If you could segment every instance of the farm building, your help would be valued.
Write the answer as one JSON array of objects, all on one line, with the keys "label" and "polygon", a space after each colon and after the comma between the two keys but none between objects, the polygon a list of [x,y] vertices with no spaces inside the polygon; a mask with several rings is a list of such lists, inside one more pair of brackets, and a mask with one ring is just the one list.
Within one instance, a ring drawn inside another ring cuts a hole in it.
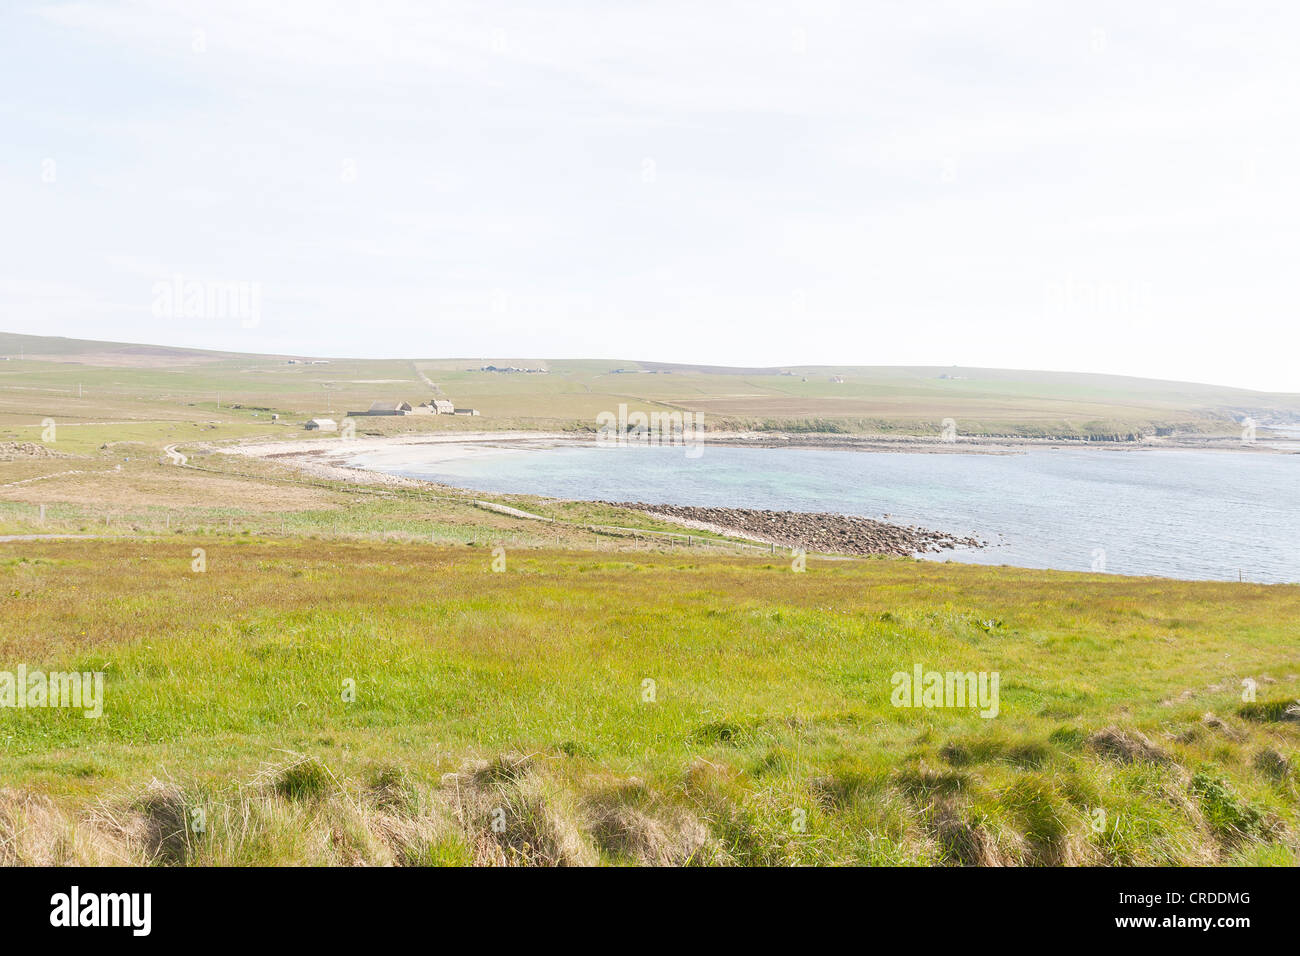
[{"label": "farm building", "polygon": [[431,399],[431,400],[416,406],[412,410],[411,414],[431,415],[442,414],[452,414],[454,411],[453,403],[448,400]]},{"label": "farm building", "polygon": [[322,418],[318,419],[312,419],[307,421],[304,426],[305,430],[338,431],[337,423],[333,420],[328,418]]},{"label": "farm building", "polygon": [[453,403],[448,400],[442,400],[432,399],[413,408],[411,414],[433,415],[440,414],[452,414],[454,411]]},{"label": "farm building", "polygon": [[368,410],[363,412],[349,412],[350,416],[363,416],[408,415],[413,410],[409,403],[403,402],[390,402],[378,401],[371,404]]},{"label": "farm building", "polygon": [[457,409],[449,399],[432,399],[413,408],[408,402],[375,402],[365,412],[349,412],[353,416],[389,416],[451,414],[478,414],[476,410],[468,409]]}]

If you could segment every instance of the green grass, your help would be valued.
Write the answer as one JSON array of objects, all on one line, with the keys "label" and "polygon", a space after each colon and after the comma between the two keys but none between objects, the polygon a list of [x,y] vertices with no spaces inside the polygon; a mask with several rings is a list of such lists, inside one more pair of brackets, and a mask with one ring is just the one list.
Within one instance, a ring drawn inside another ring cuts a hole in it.
[{"label": "green grass", "polygon": [[[3,711],[5,785],[48,798],[73,817],[105,804],[129,816],[151,777],[173,781],[172,804],[208,807],[209,829],[174,862],[587,862],[1168,864],[1296,862],[1298,723],[1257,718],[1300,694],[1295,655],[1300,588],[1119,578],[906,561],[812,562],[804,575],[765,561],[677,554],[511,553],[505,574],[490,571],[490,554],[425,546],[226,539],[0,544],[0,665],[105,671],[105,716],[92,721],[62,710]],[[920,662],[926,669],[999,671],[1002,708],[993,721],[959,709],[903,709],[890,706],[890,675]],[[1145,735],[1159,757],[1135,758],[1091,744],[1092,734],[1110,727]],[[1259,680],[1261,709],[1242,711],[1240,680]],[[192,547],[206,548],[207,572],[191,571]]]},{"label": "green grass", "polygon": [[[25,349],[26,361],[0,362],[0,441],[35,441],[64,456],[0,462],[0,534],[65,533],[112,536],[106,540],[0,543],[0,669],[93,670],[106,674],[104,716],[92,721],[63,709],[0,710],[0,863],[309,864],[1216,864],[1296,864],[1300,587],[1122,578],[896,560],[811,561],[796,575],[783,558],[726,556],[716,535],[694,534],[694,548],[587,526],[681,530],[654,518],[595,503],[491,496],[555,522],[528,521],[484,510],[455,488],[373,489],[307,478],[277,463],[204,454],[205,444],[252,438],[300,438],[303,418],[433,394],[420,373],[483,417],[363,419],[358,435],[502,429],[590,431],[597,413],[619,407],[703,411],[710,428],[881,435],[932,434],[951,416],[962,434],[1110,437],[1169,423],[1190,434],[1234,432],[1233,418],[1256,408],[1294,416],[1296,397],[1103,376],[940,368],[739,370],[586,360],[549,362],[550,375],[514,376],[471,371],[485,360],[335,360],[324,366],[288,365],[284,357],[195,352],[0,334],[0,352]],[[890,676],[920,663],[926,670],[995,671],[1001,676],[999,716],[989,721],[963,709],[892,707]],[[171,443],[190,454],[192,469],[159,462]],[[1244,677],[1257,681],[1258,701],[1240,699]],[[506,572],[491,570],[495,546],[507,548]],[[660,374],[611,374],[614,367],[644,367]],[[54,418],[58,435],[42,443],[45,418]]]},{"label": "green grass", "polygon": [[[67,424],[69,449],[88,450],[99,440],[186,441],[245,437],[259,432],[299,438],[302,420],[330,413],[335,418],[378,400],[420,401],[435,394],[421,374],[459,404],[480,408],[478,419],[415,418],[365,422],[366,431],[594,428],[595,416],[625,403],[634,410],[682,410],[702,413],[709,428],[750,428],[763,431],[933,435],[952,417],[962,435],[1045,437],[1125,436],[1171,425],[1184,434],[1237,435],[1239,419],[1248,413],[1260,420],[1300,417],[1298,396],[1193,384],[1073,373],[930,367],[790,367],[786,369],[731,369],[625,361],[506,359],[333,359],[326,365],[288,365],[287,357],[148,347],[0,333],[0,354],[29,356],[25,361],[0,362],[0,436],[35,440],[46,417]],[[477,371],[485,362],[547,367],[549,375],[512,375]],[[647,368],[656,374],[614,374],[616,368]],[[121,426],[72,423],[134,422],[126,432]],[[281,415],[281,425],[270,425],[271,414]]]}]

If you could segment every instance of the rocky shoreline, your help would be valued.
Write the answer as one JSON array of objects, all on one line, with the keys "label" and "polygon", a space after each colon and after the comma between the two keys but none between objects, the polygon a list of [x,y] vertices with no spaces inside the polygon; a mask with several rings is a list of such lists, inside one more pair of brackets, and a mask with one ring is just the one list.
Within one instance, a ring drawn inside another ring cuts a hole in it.
[{"label": "rocky shoreline", "polygon": [[963,537],[913,526],[903,526],[855,516],[839,514],[683,506],[634,502],[603,502],[698,527],[705,526],[756,540],[812,552],[854,555],[883,555],[906,556],[964,548],[982,548],[989,544],[970,537]]},{"label": "rocky shoreline", "polygon": [[18,441],[0,442],[0,461],[11,461],[29,459],[73,458],[78,456],[52,449],[46,445],[32,442]]}]

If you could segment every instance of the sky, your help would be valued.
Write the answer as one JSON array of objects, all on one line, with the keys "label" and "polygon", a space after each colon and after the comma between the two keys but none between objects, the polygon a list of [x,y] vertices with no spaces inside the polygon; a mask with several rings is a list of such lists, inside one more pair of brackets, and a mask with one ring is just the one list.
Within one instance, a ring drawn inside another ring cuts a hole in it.
[{"label": "sky", "polygon": [[979,2],[450,2],[260,0],[39,3],[9,0],[0,5],[0,330],[258,352],[367,357],[594,357],[737,365],[951,365],[1103,372],[1300,392],[1300,291],[1294,278],[1300,217],[1300,6],[1285,3]]}]

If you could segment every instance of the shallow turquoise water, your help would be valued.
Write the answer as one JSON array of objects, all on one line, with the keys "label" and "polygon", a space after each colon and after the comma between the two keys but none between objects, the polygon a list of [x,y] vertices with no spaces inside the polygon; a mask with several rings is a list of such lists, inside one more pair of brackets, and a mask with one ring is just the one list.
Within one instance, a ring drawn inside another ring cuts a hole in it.
[{"label": "shallow turquoise water", "polygon": [[1171,450],[1041,449],[1010,455],[867,453],[842,450],[705,447],[699,458],[688,458],[681,447],[476,447],[460,458],[446,459],[446,446],[415,445],[357,456],[352,464],[486,491],[542,494],[555,497],[848,513],[976,536],[995,545],[987,550],[945,553],[950,559],[981,563],[1201,579],[1244,579],[1265,582],[1300,582],[1300,456]]}]

